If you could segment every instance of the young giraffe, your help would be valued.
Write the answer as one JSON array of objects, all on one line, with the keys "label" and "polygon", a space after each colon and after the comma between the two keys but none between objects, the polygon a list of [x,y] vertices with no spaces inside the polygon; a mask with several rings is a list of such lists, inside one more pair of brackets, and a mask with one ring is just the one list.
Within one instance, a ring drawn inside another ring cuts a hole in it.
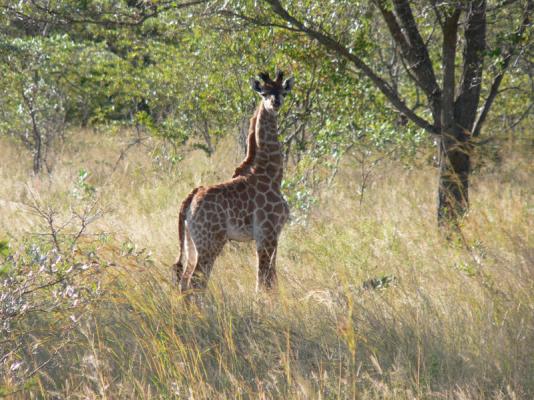
[{"label": "young giraffe", "polygon": [[283,80],[283,73],[278,70],[274,81],[265,73],[260,74],[263,84],[254,78],[250,81],[252,88],[261,95],[262,100],[251,121],[248,139],[247,157],[236,170],[232,179],[223,183],[207,187],[199,187],[193,190],[182,203],[179,215],[179,228],[180,256],[173,266],[176,279],[181,290],[205,288],[215,260],[228,240],[245,241],[255,240],[258,264],[257,288],[273,289],[277,283],[275,262],[279,235],[289,216],[289,208],[280,190],[283,173],[283,161],[282,144],[278,141],[277,113],[283,102],[283,98],[292,90],[294,78]]}]

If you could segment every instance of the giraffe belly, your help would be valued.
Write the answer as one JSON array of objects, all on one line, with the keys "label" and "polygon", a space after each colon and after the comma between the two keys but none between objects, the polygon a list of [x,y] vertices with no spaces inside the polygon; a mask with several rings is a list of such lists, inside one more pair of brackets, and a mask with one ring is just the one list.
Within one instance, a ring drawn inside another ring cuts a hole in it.
[{"label": "giraffe belly", "polygon": [[253,233],[252,226],[249,225],[232,223],[233,221],[228,223],[227,230],[227,235],[229,240],[242,241],[249,241],[253,240]]}]

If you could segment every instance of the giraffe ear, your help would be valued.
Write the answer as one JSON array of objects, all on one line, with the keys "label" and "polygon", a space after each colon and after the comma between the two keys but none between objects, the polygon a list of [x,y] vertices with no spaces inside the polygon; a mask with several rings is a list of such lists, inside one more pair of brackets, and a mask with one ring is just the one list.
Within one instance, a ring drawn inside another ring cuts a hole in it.
[{"label": "giraffe ear", "polygon": [[283,89],[287,92],[291,91],[294,85],[294,77],[293,77],[286,79],[283,83]]},{"label": "giraffe ear", "polygon": [[250,78],[249,82],[253,90],[259,93],[263,92],[259,81],[253,78]]}]

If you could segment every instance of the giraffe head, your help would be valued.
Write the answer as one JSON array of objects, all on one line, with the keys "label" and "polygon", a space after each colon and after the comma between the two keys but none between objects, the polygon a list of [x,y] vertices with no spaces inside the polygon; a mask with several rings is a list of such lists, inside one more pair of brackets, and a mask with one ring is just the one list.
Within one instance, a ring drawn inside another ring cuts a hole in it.
[{"label": "giraffe head", "polygon": [[275,80],[272,80],[267,73],[260,73],[259,76],[263,82],[263,84],[258,80],[254,78],[249,79],[253,90],[257,92],[263,97],[264,105],[267,111],[276,113],[283,103],[284,98],[291,90],[294,84],[294,79],[293,77],[283,80],[283,71],[277,70]]}]

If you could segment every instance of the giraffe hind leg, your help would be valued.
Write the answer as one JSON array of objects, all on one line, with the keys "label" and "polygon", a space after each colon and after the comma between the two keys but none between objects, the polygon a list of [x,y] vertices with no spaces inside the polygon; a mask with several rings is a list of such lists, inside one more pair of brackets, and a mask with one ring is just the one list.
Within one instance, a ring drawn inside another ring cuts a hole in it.
[{"label": "giraffe hind leg", "polygon": [[277,285],[276,262],[277,245],[276,241],[269,241],[271,242],[257,244],[258,273],[257,282],[257,290],[264,289],[269,290],[275,289]]},{"label": "giraffe hind leg", "polygon": [[172,266],[172,283],[175,288],[178,284],[179,285],[181,277],[183,273],[183,264],[181,259],[182,257],[181,255]]},{"label": "giraffe hind leg", "polygon": [[196,254],[193,260],[189,262],[190,267],[187,272],[187,274],[182,275],[183,286],[184,290],[193,289],[205,289],[213,268],[215,260],[220,253],[225,244],[225,240],[217,240],[213,238],[209,241],[208,246],[197,246],[192,242],[196,250]]},{"label": "giraffe hind leg", "polygon": [[215,259],[214,255],[208,254],[202,254],[199,258],[195,268],[190,278],[190,288],[196,290],[206,289],[207,285]]}]

